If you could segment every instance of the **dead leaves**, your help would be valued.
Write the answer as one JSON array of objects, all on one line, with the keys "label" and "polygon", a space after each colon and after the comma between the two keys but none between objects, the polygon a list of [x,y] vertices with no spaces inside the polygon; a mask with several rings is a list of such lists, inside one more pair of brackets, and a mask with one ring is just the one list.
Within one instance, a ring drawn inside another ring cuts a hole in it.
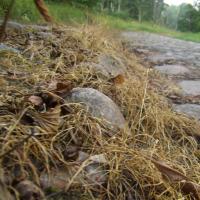
[{"label": "dead leaves", "polygon": [[53,81],[49,84],[48,89],[48,90],[55,94],[60,95],[58,96],[62,96],[66,94],[71,91],[73,87],[72,83],[68,82],[60,81]]},{"label": "dead leaves", "polygon": [[49,134],[57,132],[61,121],[61,105],[65,102],[62,100],[62,96],[65,96],[72,89],[72,85],[71,84],[66,82],[52,81],[47,87],[48,92],[43,92],[39,94],[28,96],[27,101],[33,105],[35,109],[33,110],[28,110],[27,115],[34,121],[34,125],[38,126],[39,127],[44,131]]},{"label": "dead leaves", "polygon": [[171,168],[165,163],[161,161],[152,160],[152,161],[154,164],[162,174],[164,179],[166,179],[172,182],[175,182],[184,180],[188,180],[188,178],[184,175],[176,170]]},{"label": "dead leaves", "polygon": [[111,79],[111,82],[115,85],[121,85],[125,82],[125,78],[124,75],[120,74],[115,77]]},{"label": "dead leaves", "polygon": [[200,200],[200,185],[190,181],[181,181],[180,185],[181,187],[182,192],[186,195],[190,194],[195,198],[193,199]]},{"label": "dead leaves", "polygon": [[42,104],[43,104],[43,102],[42,98],[38,96],[33,95],[28,98],[28,99],[33,105],[38,106]]},{"label": "dead leaves", "polygon": [[180,188],[182,193],[185,195],[190,195],[192,199],[199,200],[200,200],[200,185],[197,184],[189,180],[189,178],[183,174],[178,171],[174,169],[173,169],[165,163],[161,161],[158,161],[153,159],[151,160],[156,167],[161,173],[164,179],[168,181],[173,184],[178,184]]},{"label": "dead leaves", "polygon": [[[61,109],[60,107],[59,100],[57,99],[52,95],[46,93],[45,95],[43,93],[39,95],[33,95],[28,98],[28,102],[30,102],[34,107],[33,109],[29,109],[26,113],[26,115],[29,119],[31,118],[34,126],[36,126],[40,127],[41,130],[42,128],[42,132],[45,132],[49,134],[54,133],[56,133],[58,130],[61,119],[60,117],[61,113]],[[45,97],[47,98],[45,100],[44,96]]]},{"label": "dead leaves", "polygon": [[60,124],[61,118],[60,120],[60,115],[61,111],[60,106],[56,106],[55,108],[52,108],[47,111],[43,113],[33,111],[29,111],[28,113],[33,119],[35,123],[35,125],[39,126],[42,130],[49,134],[57,132]]}]

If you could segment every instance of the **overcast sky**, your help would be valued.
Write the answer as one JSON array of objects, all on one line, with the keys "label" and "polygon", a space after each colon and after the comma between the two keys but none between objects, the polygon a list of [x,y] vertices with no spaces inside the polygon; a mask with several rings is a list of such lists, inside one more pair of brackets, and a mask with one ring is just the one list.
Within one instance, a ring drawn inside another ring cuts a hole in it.
[{"label": "overcast sky", "polygon": [[182,3],[189,3],[193,4],[194,0],[164,0],[165,2],[166,3],[170,5],[180,5]]}]

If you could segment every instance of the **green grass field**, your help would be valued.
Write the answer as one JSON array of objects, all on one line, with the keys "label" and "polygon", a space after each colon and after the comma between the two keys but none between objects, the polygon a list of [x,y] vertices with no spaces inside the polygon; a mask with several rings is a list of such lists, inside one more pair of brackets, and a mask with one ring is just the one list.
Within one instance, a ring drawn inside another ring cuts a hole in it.
[{"label": "green grass field", "polygon": [[138,31],[142,31],[147,32],[160,34],[176,38],[189,41],[200,42],[200,33],[183,32],[179,32],[168,28],[157,25],[152,23],[146,22],[139,23],[139,22],[132,20],[122,20],[122,19],[110,16],[99,16],[101,15],[97,16],[98,22],[102,23],[113,28],[115,28],[121,30]]},{"label": "green grass field", "polygon": [[[145,22],[141,23],[131,20],[124,20],[118,17],[111,16],[99,13],[89,12],[83,8],[77,8],[69,5],[65,3],[48,3],[48,6],[52,15],[57,22],[76,24],[88,23],[87,22],[92,20],[98,24],[102,24],[108,27],[121,30],[138,31],[143,31],[147,32],[156,33],[184,40],[192,41],[196,42],[200,42],[200,33],[180,32],[175,31],[167,28],[150,23]],[[38,12],[35,8],[33,1],[29,0],[30,1],[19,0],[15,3],[18,4],[14,7],[12,17],[15,20],[22,21],[27,23],[36,22],[40,22],[41,18]],[[2,16],[2,11],[0,8],[0,16]]]}]

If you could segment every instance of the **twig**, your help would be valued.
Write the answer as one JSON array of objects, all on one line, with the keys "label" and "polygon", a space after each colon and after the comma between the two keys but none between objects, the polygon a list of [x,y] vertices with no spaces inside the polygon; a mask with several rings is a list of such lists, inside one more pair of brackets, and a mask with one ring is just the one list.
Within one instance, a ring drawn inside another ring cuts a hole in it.
[{"label": "twig", "polygon": [[148,68],[147,73],[147,74],[145,82],[144,95],[143,96],[142,103],[139,116],[139,124],[137,133],[139,134],[141,126],[142,118],[142,113],[145,105],[145,101],[147,93],[148,84],[149,70]]}]

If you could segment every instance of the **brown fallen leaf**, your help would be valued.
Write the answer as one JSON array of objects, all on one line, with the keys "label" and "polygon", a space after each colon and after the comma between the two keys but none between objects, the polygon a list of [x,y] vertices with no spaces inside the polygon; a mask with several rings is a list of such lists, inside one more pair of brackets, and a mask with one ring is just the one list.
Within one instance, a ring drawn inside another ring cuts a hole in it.
[{"label": "brown fallen leaf", "polygon": [[154,164],[162,174],[164,178],[172,182],[182,181],[183,180],[188,180],[188,178],[186,176],[174,169],[173,169],[167,165],[167,164],[162,161],[160,161],[152,160],[152,161]]},{"label": "brown fallen leaf", "polygon": [[62,94],[65,94],[71,91],[73,87],[71,83],[69,82],[62,82],[54,81],[50,83],[48,89],[49,90],[53,93],[58,94],[56,95],[61,95],[62,97]]},{"label": "brown fallen leaf", "polygon": [[43,99],[42,98],[38,96],[33,95],[28,98],[28,99],[33,105],[38,106],[42,104],[43,104]]},{"label": "brown fallen leaf", "polygon": [[181,187],[182,193],[186,195],[190,194],[190,195],[194,197],[195,200],[200,200],[200,185],[192,182],[190,181],[181,181],[180,185]]},{"label": "brown fallen leaf", "polygon": [[57,132],[60,124],[61,119],[60,117],[61,109],[59,105],[58,104],[55,108],[51,108],[46,112],[42,113],[35,111],[30,111],[29,110],[28,115],[32,117],[35,123],[36,124],[48,133],[53,133]]},{"label": "brown fallen leaf", "polygon": [[67,160],[76,160],[79,155],[79,151],[80,147],[73,145],[68,145],[65,149],[63,153],[64,159]]},{"label": "brown fallen leaf", "polygon": [[162,161],[158,161],[154,159],[150,159],[161,173],[162,175],[165,179],[173,184],[174,183],[178,183],[183,194],[186,195],[190,195],[192,199],[196,200],[200,200],[200,185],[197,184],[189,180],[189,178],[185,176],[185,175],[174,169],[173,169],[165,163]]},{"label": "brown fallen leaf", "polygon": [[125,78],[124,75],[120,74],[110,80],[116,85],[120,85],[124,83],[125,82]]}]

